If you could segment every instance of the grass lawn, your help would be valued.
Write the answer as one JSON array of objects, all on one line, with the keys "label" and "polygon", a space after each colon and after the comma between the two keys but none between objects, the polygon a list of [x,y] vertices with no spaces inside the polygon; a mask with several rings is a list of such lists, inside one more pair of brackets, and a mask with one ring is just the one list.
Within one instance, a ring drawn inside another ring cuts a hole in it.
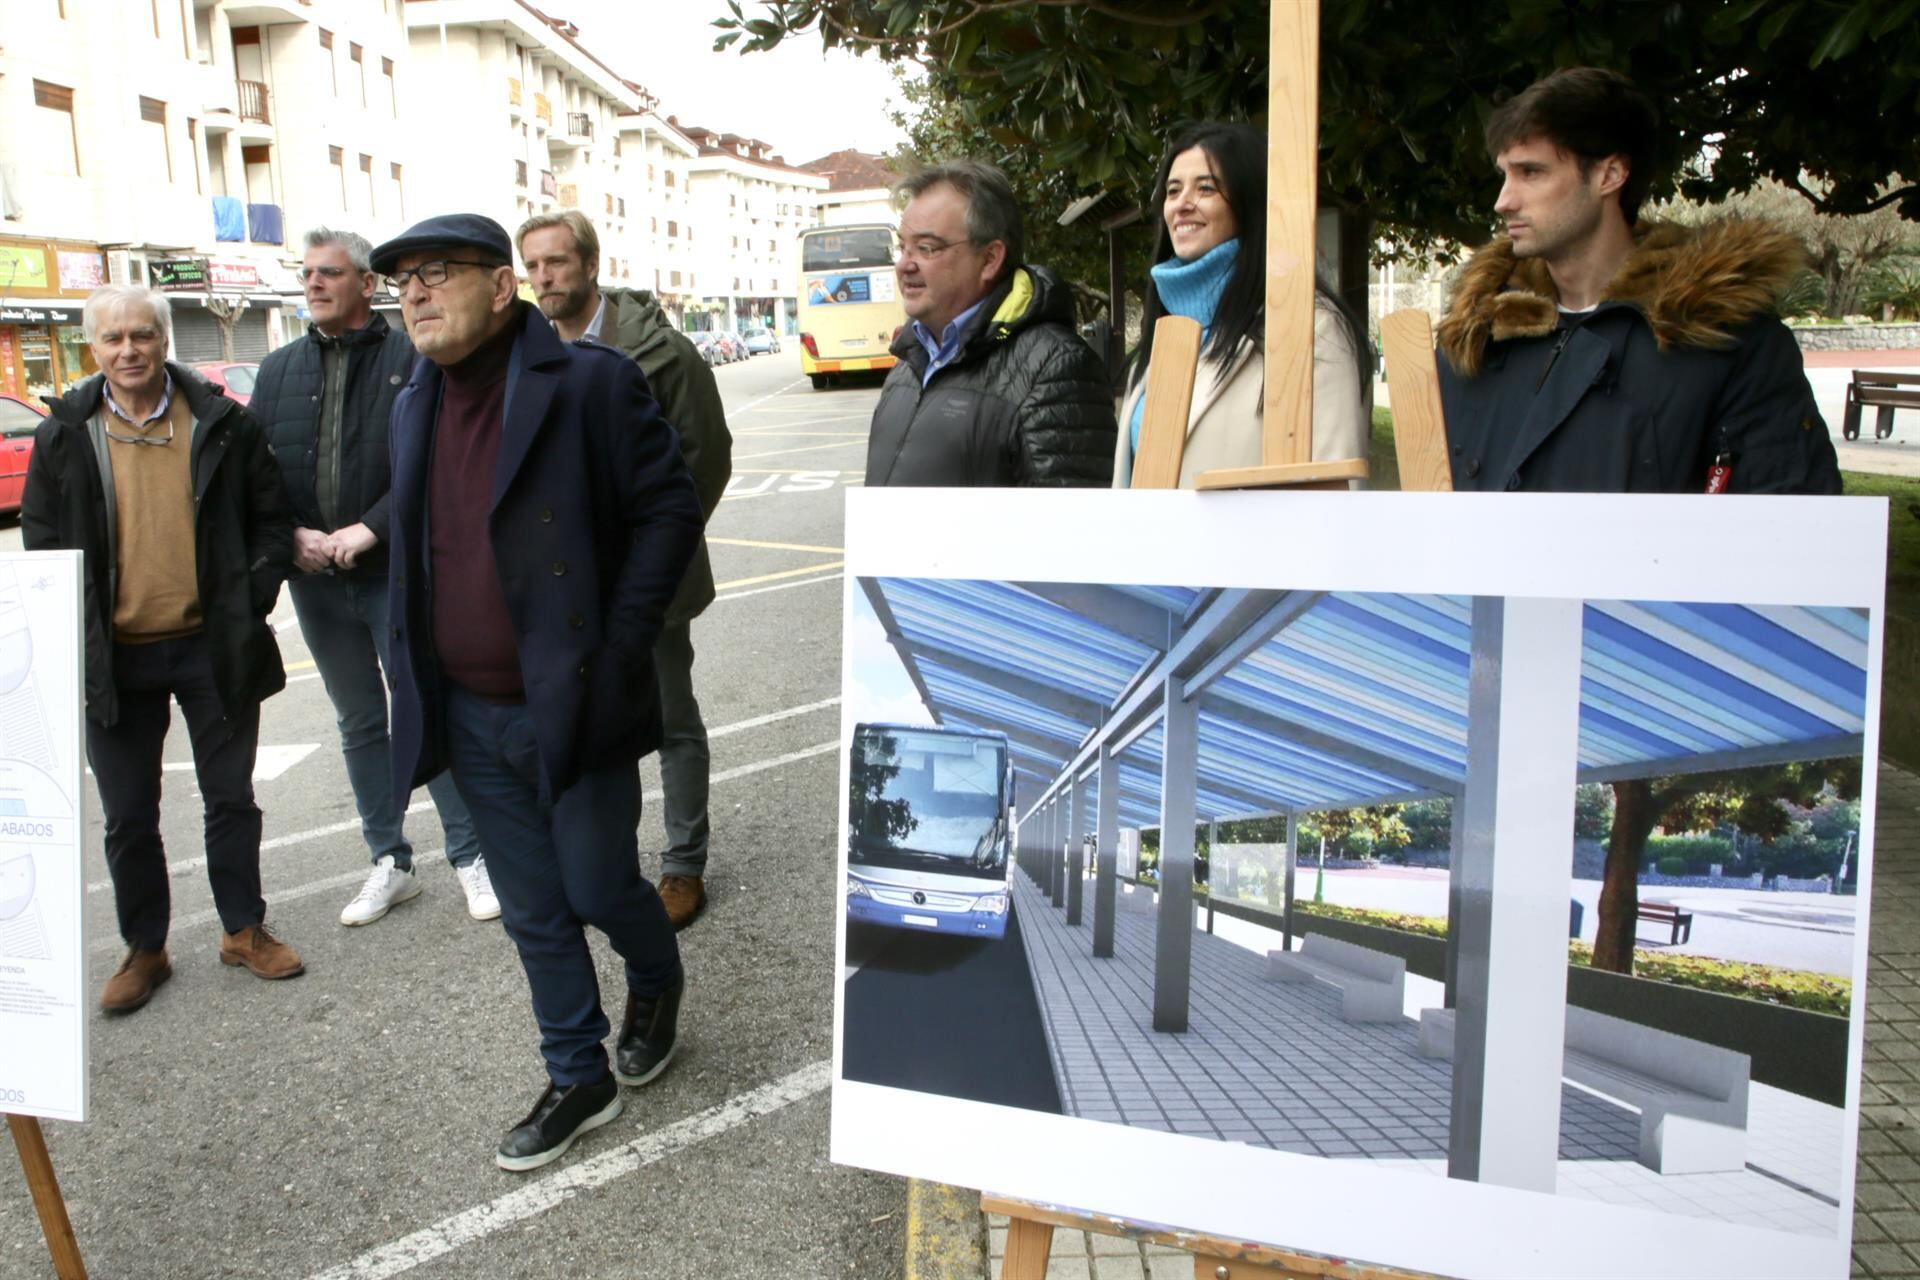
[{"label": "grass lawn", "polygon": [[[1847,495],[1882,496],[1889,498],[1889,538],[1883,681],[1881,753],[1908,768],[1920,770],[1920,671],[1920,479],[1847,472],[1842,476]],[[1391,410],[1375,407],[1370,452],[1371,488],[1387,490],[1399,489],[1399,473],[1395,456]],[[1835,555],[1846,553],[1846,548],[1834,548]]]}]

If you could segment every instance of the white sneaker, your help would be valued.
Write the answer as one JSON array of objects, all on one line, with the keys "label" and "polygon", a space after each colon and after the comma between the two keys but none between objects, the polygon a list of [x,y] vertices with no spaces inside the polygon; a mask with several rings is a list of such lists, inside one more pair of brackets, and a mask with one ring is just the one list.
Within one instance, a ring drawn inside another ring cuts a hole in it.
[{"label": "white sneaker", "polygon": [[349,926],[363,925],[379,920],[394,906],[418,896],[423,888],[413,870],[398,868],[392,855],[383,855],[374,865],[358,894],[340,913],[340,923]]},{"label": "white sneaker", "polygon": [[475,920],[484,921],[498,918],[501,913],[500,904],[491,884],[490,875],[485,864],[483,855],[477,855],[467,867],[456,868],[460,882],[466,894],[469,914]]}]

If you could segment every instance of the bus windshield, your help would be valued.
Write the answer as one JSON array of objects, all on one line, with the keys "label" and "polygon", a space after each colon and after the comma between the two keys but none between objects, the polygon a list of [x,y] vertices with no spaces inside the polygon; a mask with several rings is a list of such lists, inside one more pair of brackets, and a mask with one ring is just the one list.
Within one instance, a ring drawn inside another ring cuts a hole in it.
[{"label": "bus windshield", "polygon": [[1003,880],[1006,874],[1005,811],[1006,746],[1001,738],[907,729],[863,727],[855,737],[851,773],[851,864]]},{"label": "bus windshield", "polygon": [[843,230],[815,231],[805,235],[802,241],[802,270],[808,272],[843,270],[853,268],[892,268],[894,260],[892,232],[882,227],[857,227]]}]

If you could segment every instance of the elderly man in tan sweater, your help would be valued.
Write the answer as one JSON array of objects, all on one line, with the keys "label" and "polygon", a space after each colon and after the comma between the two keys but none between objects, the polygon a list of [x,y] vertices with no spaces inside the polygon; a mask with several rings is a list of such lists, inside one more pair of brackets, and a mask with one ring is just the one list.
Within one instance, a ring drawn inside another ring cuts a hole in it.
[{"label": "elderly man in tan sweater", "polygon": [[285,685],[278,648],[266,620],[291,557],[291,520],[265,437],[250,413],[183,367],[166,362],[171,316],[165,294],[141,288],[108,285],[88,298],[84,328],[101,373],[71,388],[38,431],[20,509],[25,548],[84,551],[87,747],[105,818],[105,849],[127,956],[101,993],[102,1009],[121,1014],[141,1007],[172,973],[166,949],[170,912],[169,875],[159,828],[161,757],[174,698],[186,720],[204,805],[206,866],[223,929],[220,959],[272,980],[304,972],[299,955],[265,928],[259,869],[261,818],[251,790],[261,702]]}]

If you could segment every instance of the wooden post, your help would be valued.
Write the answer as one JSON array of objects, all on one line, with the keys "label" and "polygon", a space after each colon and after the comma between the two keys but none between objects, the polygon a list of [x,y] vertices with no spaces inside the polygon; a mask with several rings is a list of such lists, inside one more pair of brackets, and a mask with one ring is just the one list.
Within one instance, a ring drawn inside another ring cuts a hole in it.
[{"label": "wooden post", "polygon": [[38,1117],[10,1114],[7,1118],[57,1276],[61,1280],[86,1280],[86,1271],[53,1168]]},{"label": "wooden post", "polygon": [[1197,374],[1202,330],[1197,322],[1181,316],[1165,316],[1155,323],[1153,360],[1149,370],[1142,414],[1142,427],[1130,483],[1132,488],[1165,489],[1178,488],[1192,397]]},{"label": "wooden post", "polygon": [[1262,459],[1267,466],[1310,463],[1313,459],[1312,419],[1317,193],[1319,4],[1281,1],[1270,6],[1268,153],[1269,185],[1266,258],[1265,390]]},{"label": "wooden post", "polygon": [[1453,489],[1430,319],[1424,311],[1406,310],[1387,315],[1382,322],[1382,340],[1393,413],[1395,448],[1403,491],[1445,492]]}]

